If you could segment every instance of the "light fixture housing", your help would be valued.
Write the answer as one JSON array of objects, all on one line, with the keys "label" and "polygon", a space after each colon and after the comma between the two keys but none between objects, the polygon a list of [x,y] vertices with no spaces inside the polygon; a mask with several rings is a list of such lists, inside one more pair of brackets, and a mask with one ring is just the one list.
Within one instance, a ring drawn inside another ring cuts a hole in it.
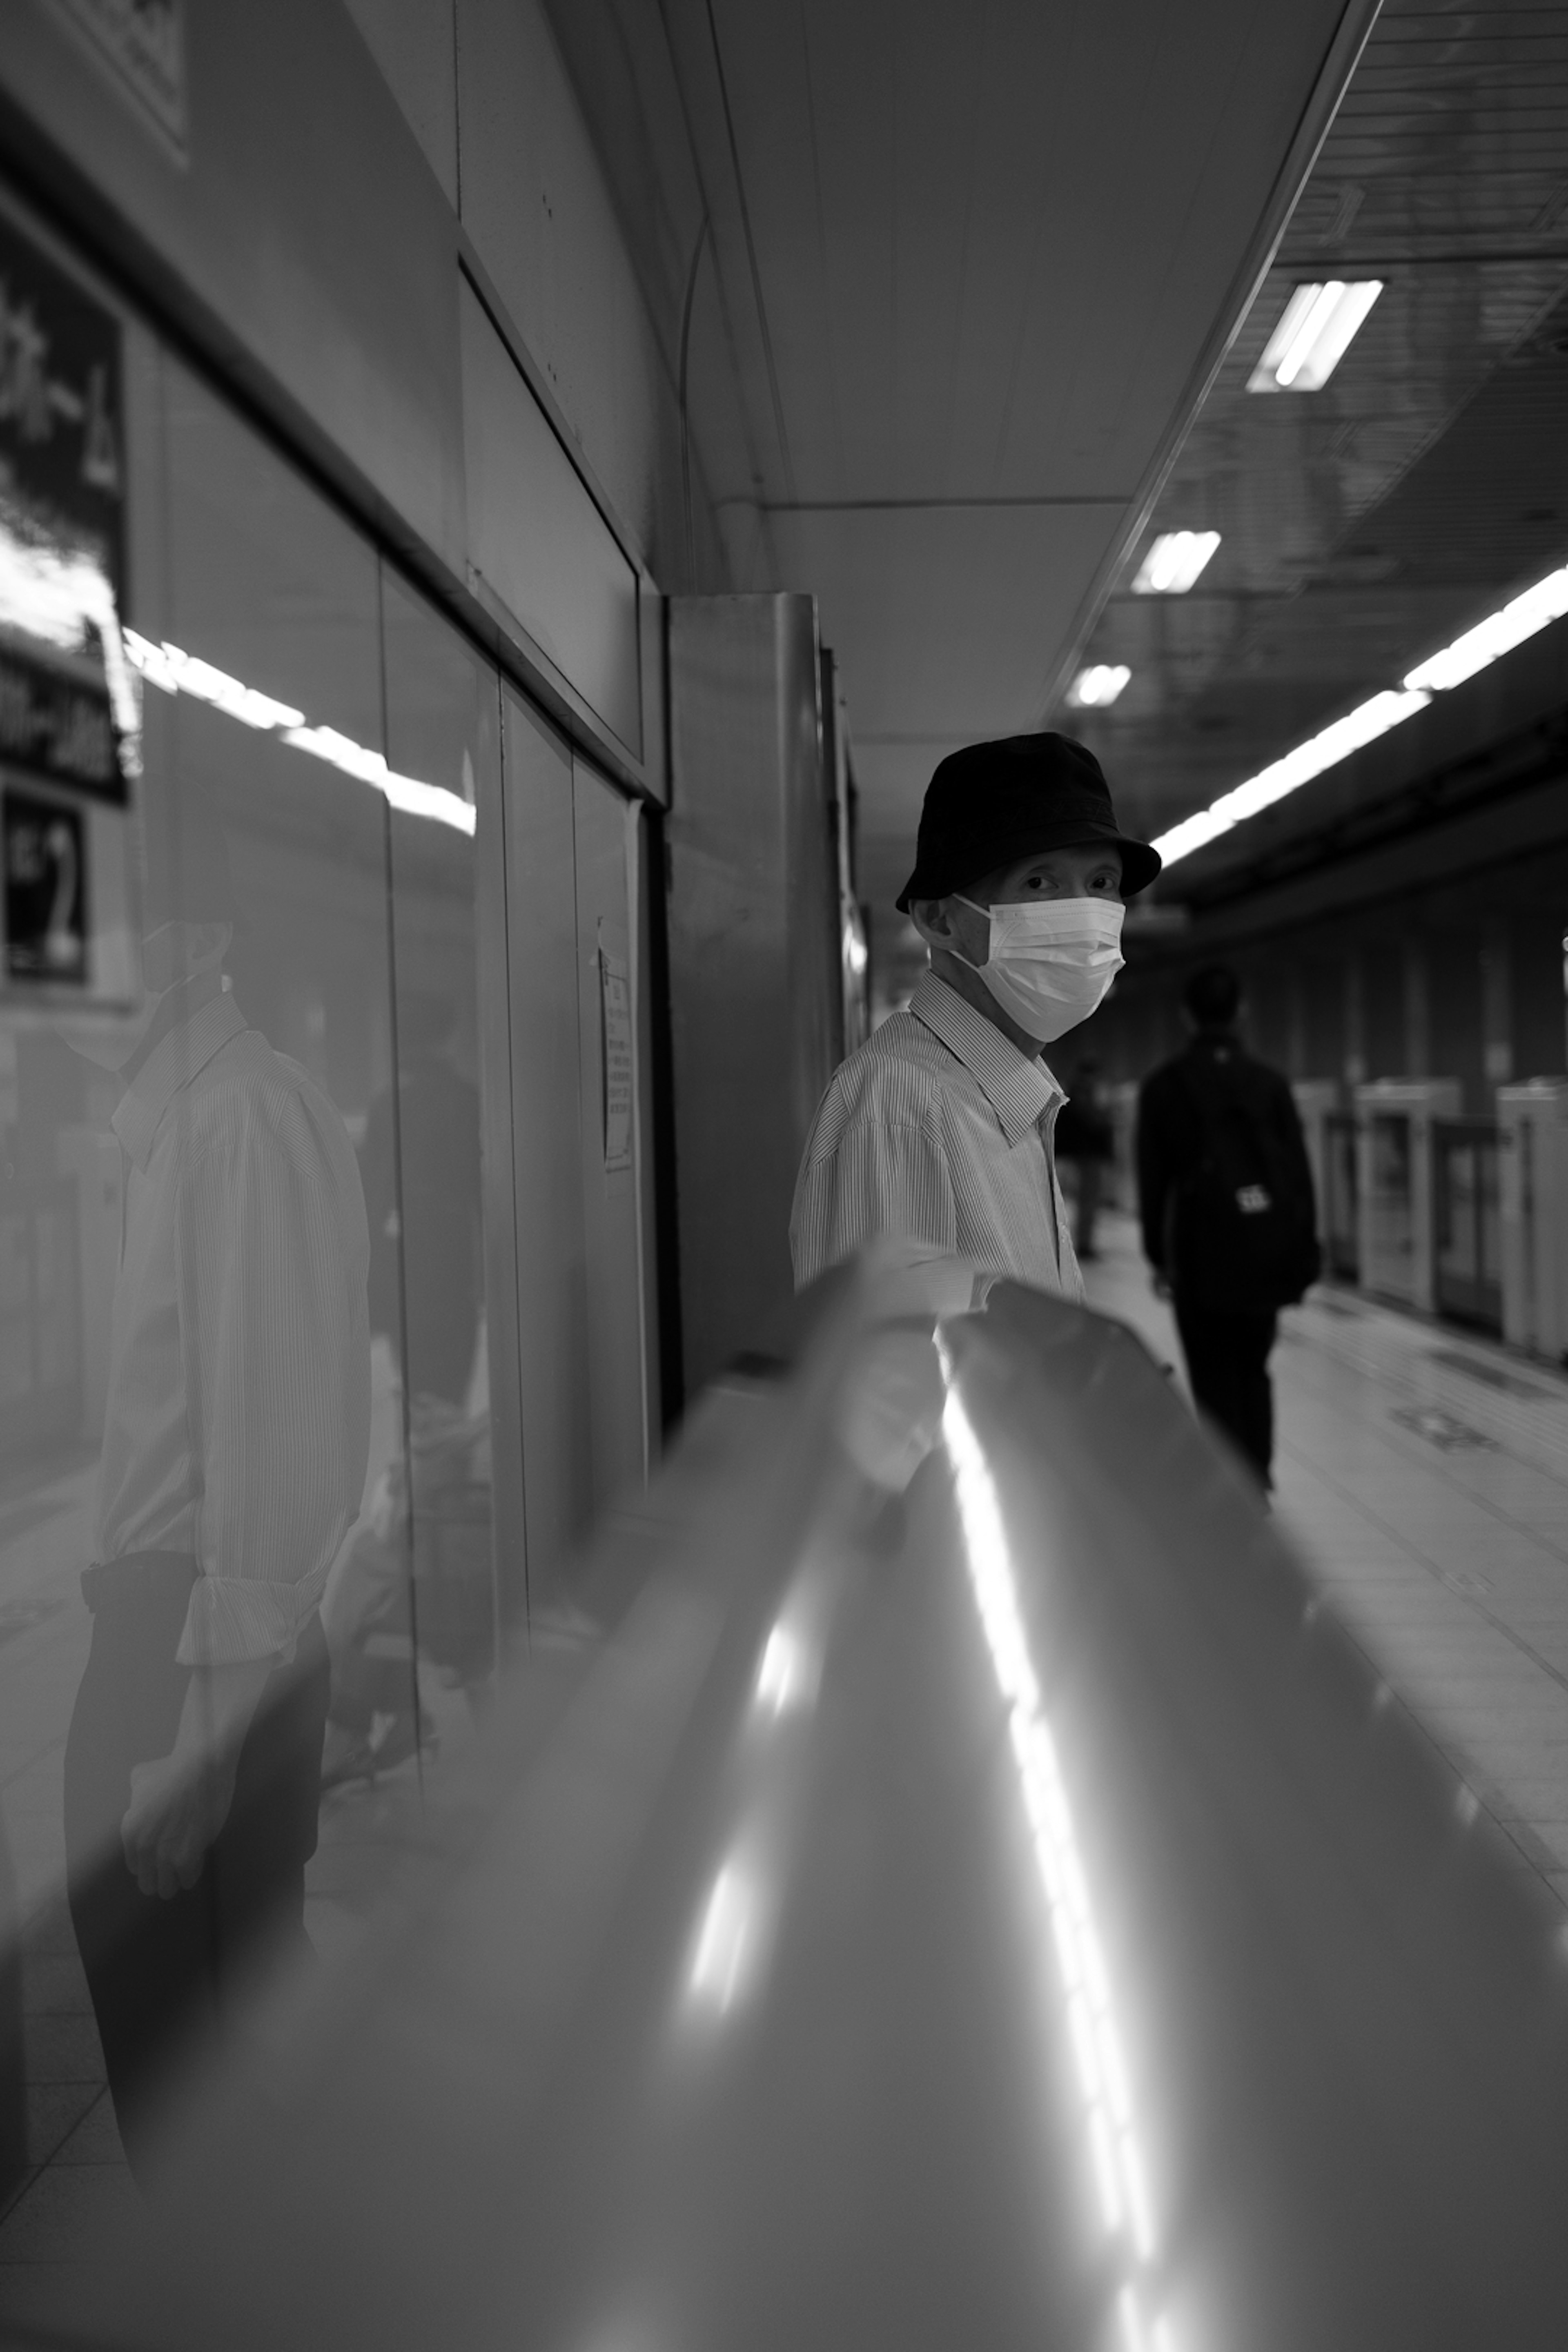
[{"label": "light fixture housing", "polygon": [[1106,709],[1116,701],[1130,681],[1131,671],[1124,665],[1095,665],[1079,671],[1068,690],[1068,700],[1072,707],[1083,709]]},{"label": "light fixture housing", "polygon": [[1161,533],[1150,546],[1131,583],[1132,593],[1139,594],[1184,594],[1189,592],[1220,545],[1220,534],[1216,531],[1182,531]]},{"label": "light fixture housing", "polygon": [[1251,393],[1310,392],[1320,388],[1329,380],[1382,291],[1384,280],[1369,279],[1298,284],[1246,385]]}]

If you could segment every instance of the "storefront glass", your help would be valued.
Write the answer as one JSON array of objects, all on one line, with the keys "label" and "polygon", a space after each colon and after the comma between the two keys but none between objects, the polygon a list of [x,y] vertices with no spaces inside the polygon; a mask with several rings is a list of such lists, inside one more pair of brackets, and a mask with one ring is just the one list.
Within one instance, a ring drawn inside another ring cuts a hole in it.
[{"label": "storefront glass", "polygon": [[[172,1850],[155,1782],[203,1704],[209,1758],[287,1713],[292,1748],[273,1773],[288,1821],[283,1874],[305,1868],[305,1924],[318,1950],[352,1942],[430,1784],[473,1739],[504,1634],[524,1605],[510,1134],[500,680],[293,467],[28,223],[4,223],[5,300],[25,303],[55,405],[9,408],[0,488],[0,782],[5,799],[5,922],[0,1035],[0,2082],[26,2081],[29,2114],[0,2113],[0,2176],[49,2161],[103,2097],[104,2057],[136,2074],[142,2025],[110,2015],[127,1984],[127,1843],[155,1873]],[[160,1931],[198,1896],[184,1880],[151,1902]],[[217,1835],[238,1836],[250,1787],[240,1767]],[[196,1844],[203,1891],[217,1885],[216,1844]],[[118,1675],[114,1705],[84,1709],[88,1691]],[[69,449],[50,443],[50,415],[70,418]]]}]

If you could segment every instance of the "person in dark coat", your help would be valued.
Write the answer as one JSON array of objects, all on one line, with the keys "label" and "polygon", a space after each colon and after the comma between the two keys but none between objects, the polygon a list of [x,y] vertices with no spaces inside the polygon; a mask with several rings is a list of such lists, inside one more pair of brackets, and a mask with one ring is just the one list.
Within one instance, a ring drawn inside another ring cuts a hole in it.
[{"label": "person in dark coat", "polygon": [[1173,1303],[1194,1402],[1230,1437],[1267,1486],[1270,1483],[1274,1414],[1268,1367],[1280,1307],[1299,1300],[1320,1270],[1312,1181],[1294,1097],[1284,1076],[1245,1052],[1237,1032],[1242,991],[1234,971],[1215,965],[1189,979],[1183,1000],[1193,1034],[1185,1052],[1147,1077],[1139,1095],[1137,1160],[1142,1242],[1157,1286]]}]

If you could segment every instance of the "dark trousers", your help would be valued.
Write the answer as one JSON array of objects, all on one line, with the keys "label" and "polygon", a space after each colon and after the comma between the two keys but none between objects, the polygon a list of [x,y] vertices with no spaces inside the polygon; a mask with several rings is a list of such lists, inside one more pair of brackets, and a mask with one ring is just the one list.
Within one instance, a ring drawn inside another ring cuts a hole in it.
[{"label": "dark trousers", "polygon": [[1273,1441],[1273,1396],[1267,1365],[1277,1334],[1277,1311],[1232,1312],[1184,1302],[1177,1296],[1175,1316],[1194,1398],[1200,1410],[1220,1426],[1257,1470],[1266,1488],[1270,1484]]},{"label": "dark trousers", "polygon": [[166,1899],[142,1895],[126,1864],[119,1830],[130,1801],[132,1768],[170,1753],[180,1720],[190,1670],[174,1663],[192,1580],[188,1566],[183,1578],[166,1571],[95,1606],[90,1653],[73,1712],[65,1757],[65,1820],[68,1905],[94,2007],[121,2138],[133,2170],[145,2156],[150,2122],[171,2065],[216,2038],[233,1996],[257,1960],[310,1949],[303,1925],[304,1873],[316,1844],[321,1753],[330,1682],[328,1654],[319,1619],[312,1616],[291,1662],[270,1675],[238,1756],[232,1806],[195,1885]]}]

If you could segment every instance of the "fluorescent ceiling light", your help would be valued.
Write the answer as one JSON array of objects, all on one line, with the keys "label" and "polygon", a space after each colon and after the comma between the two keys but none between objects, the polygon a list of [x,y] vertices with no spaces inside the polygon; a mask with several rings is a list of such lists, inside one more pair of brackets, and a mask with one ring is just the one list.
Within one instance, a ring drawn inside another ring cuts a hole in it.
[{"label": "fluorescent ceiling light", "polygon": [[1106,708],[1114,703],[1130,681],[1131,670],[1125,666],[1090,666],[1079,673],[1068,691],[1068,703],[1080,708]]},{"label": "fluorescent ceiling light", "polygon": [[1167,866],[1210,842],[1428,705],[1435,695],[1458,685],[1552,622],[1568,614],[1568,565],[1543,579],[1414,668],[1405,677],[1401,688],[1385,690],[1158,838],[1154,845]]},{"label": "fluorescent ceiling light", "polygon": [[1219,532],[1176,531],[1159,535],[1149,549],[1131,583],[1132,593],[1142,594],[1178,594],[1189,592],[1220,544]]},{"label": "fluorescent ceiling light", "polygon": [[1248,392],[1313,391],[1326,383],[1384,289],[1382,280],[1308,283],[1296,288],[1247,385]]},{"label": "fluorescent ceiling light", "polygon": [[304,714],[254,689],[166,642],[157,646],[129,628],[123,631],[124,650],[132,665],[147,682],[168,693],[185,693],[259,730],[279,732],[289,746],[321,759],[382,793],[391,806],[404,813],[443,823],[472,837],[477,830],[477,811],[473,803],[450,790],[399,775],[389,769],[384,756],[329,727],[306,725]]},{"label": "fluorescent ceiling light", "polygon": [[1444,691],[1466,679],[1568,611],[1568,569],[1567,565],[1531,587],[1413,669],[1403,682],[1408,688]]},{"label": "fluorescent ceiling light", "polygon": [[1154,845],[1167,866],[1284,797],[1427,705],[1432,698],[1427,692],[1407,689],[1381,692],[1156,840]]}]

